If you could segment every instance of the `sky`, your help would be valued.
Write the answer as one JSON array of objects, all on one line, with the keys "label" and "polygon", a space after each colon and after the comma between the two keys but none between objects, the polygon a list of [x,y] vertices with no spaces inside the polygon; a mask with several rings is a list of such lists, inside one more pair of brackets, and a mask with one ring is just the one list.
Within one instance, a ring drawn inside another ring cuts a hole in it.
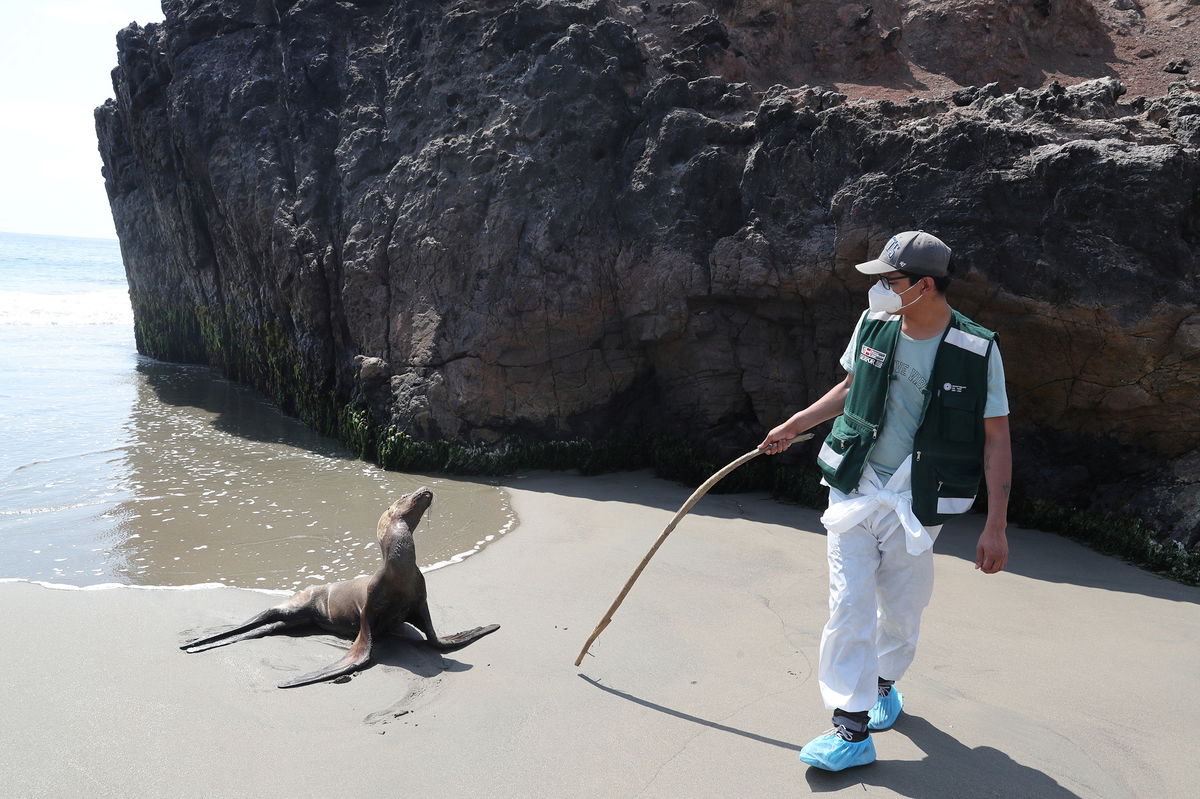
[{"label": "sky", "polygon": [[116,239],[104,186],[93,118],[94,108],[113,96],[110,72],[116,65],[116,33],[133,20],[141,24],[163,21],[159,0],[0,0],[0,232],[29,233]]}]

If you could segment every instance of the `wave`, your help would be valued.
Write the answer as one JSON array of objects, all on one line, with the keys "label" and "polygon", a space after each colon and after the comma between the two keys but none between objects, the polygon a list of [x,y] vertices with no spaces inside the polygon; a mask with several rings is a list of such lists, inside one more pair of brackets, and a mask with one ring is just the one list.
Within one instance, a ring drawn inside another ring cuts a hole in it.
[{"label": "wave", "polygon": [[67,510],[72,510],[80,508],[108,504],[109,500],[106,497],[84,502],[33,508],[25,508],[13,510],[0,510],[0,517],[21,516],[28,516],[59,512]]},{"label": "wave", "polygon": [[126,453],[133,447],[127,444],[119,446],[70,453],[52,457],[38,459],[19,464],[11,469],[9,476],[15,475],[20,472],[41,466],[66,461],[75,461],[79,459],[97,455],[105,455],[113,453]]},{"label": "wave", "polygon": [[420,567],[420,571],[424,574],[448,566],[462,562],[466,558],[478,553],[487,545],[509,532],[516,526],[516,519],[511,517],[495,534],[489,535],[479,541],[469,550],[454,555],[447,559],[425,566]]},{"label": "wave", "polygon": [[55,294],[7,290],[0,291],[0,326],[133,326],[133,315],[127,288],[111,288],[84,292]]},{"label": "wave", "polygon": [[80,586],[20,578],[0,578],[0,584],[13,583],[24,583],[54,590],[75,591],[96,591],[125,589],[132,590],[159,591],[182,591],[226,589],[246,591],[277,596],[289,596],[295,592],[288,590],[238,587],[231,586],[220,583],[207,583],[173,586],[163,586],[116,583],[104,583],[85,586]]}]

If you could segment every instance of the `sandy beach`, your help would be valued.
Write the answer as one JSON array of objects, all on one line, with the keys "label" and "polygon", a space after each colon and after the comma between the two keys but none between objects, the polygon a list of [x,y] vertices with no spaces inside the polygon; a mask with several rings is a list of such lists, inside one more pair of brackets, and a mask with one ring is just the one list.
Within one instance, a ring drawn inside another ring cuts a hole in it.
[{"label": "sandy beach", "polygon": [[446,656],[407,640],[389,643],[372,666],[345,682],[280,691],[275,683],[334,661],[348,644],[327,635],[270,637],[188,656],[176,647],[193,635],[240,621],[278,600],[264,593],[234,588],[61,590],[24,582],[0,583],[4,724],[0,726],[0,795],[7,797],[295,797],[345,795],[544,797],[768,797],[831,793],[916,797],[1178,797],[1191,796],[1200,774],[1194,751],[1200,725],[1187,700],[1200,679],[1200,590],[1171,583],[1053,535],[1011,528],[1012,570],[989,578],[973,570],[974,540],[983,519],[973,516],[947,526],[937,544],[935,589],[916,662],[903,683],[907,715],[876,739],[880,762],[838,775],[809,770],[796,759],[800,746],[829,725],[814,682],[817,646],[826,611],[824,544],[817,513],[754,494],[707,496],[660,550],[580,669],[571,664],[587,636],[690,489],[637,472],[596,477],[541,473],[508,481],[518,529],[465,562],[427,574],[434,622],[443,634],[495,621],[501,631]]}]

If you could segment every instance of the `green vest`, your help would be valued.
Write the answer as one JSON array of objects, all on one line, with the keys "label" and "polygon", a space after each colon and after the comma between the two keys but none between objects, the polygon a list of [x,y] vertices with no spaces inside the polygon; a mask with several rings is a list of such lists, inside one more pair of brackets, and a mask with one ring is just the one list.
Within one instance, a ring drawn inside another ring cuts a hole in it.
[{"label": "green vest", "polygon": [[[952,319],[939,343],[915,437],[912,459],[913,512],[925,527],[940,524],[952,515],[966,512],[973,504],[982,474],[984,433],[983,415],[987,394],[988,361],[995,334],[953,310]],[[842,415],[836,418],[817,458],[826,482],[846,495],[856,490],[884,419],[889,385],[892,377],[901,324],[900,316],[870,313],[863,319],[855,348],[856,363],[853,380]]]}]

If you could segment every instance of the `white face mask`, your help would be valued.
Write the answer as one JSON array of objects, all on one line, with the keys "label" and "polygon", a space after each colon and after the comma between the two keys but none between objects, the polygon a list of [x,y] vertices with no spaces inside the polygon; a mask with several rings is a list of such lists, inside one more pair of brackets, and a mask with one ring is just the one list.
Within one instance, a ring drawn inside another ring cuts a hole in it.
[{"label": "white face mask", "polygon": [[916,299],[908,303],[902,303],[902,295],[918,287],[920,283],[915,283],[903,292],[896,293],[881,280],[872,285],[868,293],[869,308],[871,312],[878,313],[895,314],[899,311],[910,306],[919,300],[923,295],[918,295]]}]

